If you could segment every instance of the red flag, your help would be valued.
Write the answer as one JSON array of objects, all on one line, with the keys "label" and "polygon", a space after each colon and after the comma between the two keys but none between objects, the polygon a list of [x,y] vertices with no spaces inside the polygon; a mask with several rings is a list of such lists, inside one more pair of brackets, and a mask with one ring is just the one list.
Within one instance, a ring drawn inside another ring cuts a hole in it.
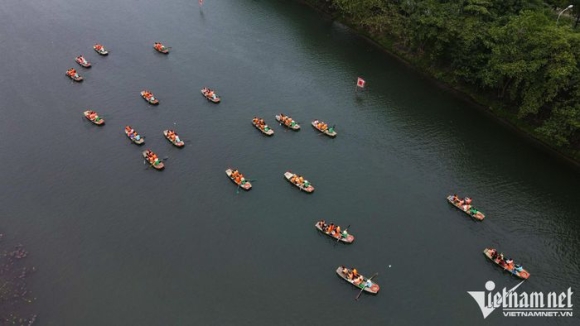
[{"label": "red flag", "polygon": [[202,6],[203,4],[203,0],[199,0],[199,5]]},{"label": "red flag", "polygon": [[358,76],[357,83],[357,87],[364,88],[365,82],[366,84],[365,80],[359,77]]}]

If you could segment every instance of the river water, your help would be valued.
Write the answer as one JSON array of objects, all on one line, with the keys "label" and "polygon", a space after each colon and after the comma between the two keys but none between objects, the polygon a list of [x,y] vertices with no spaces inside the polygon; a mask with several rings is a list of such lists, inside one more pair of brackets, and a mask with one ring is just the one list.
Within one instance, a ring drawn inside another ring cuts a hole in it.
[{"label": "river water", "polygon": [[[578,171],[480,111],[437,86],[344,27],[293,1],[206,0],[201,9],[196,1],[125,0],[113,1],[28,0],[3,2],[0,8],[1,71],[0,148],[4,162],[1,172],[0,228],[29,249],[28,263],[39,270],[30,280],[41,325],[383,325],[574,324],[579,318],[510,318],[497,311],[484,320],[478,307],[466,291],[483,291],[486,281],[495,281],[497,290],[520,283],[481,255],[485,247],[495,247],[522,263],[533,275],[517,291],[560,291],[580,289],[580,227],[576,204],[580,202]],[[378,271],[379,295],[353,300],[359,291],[338,278],[334,271],[338,265],[356,266],[367,277]],[[357,239],[352,245],[337,244],[316,232],[313,224],[320,218],[347,226]],[[446,194],[469,195],[488,218],[477,223],[445,202]],[[252,191],[238,193],[223,171],[234,166],[255,182]],[[282,178],[287,169],[306,176],[317,189],[311,196],[300,192]],[[146,147],[167,158],[165,171],[158,172],[144,166],[140,151]],[[275,124],[274,115],[283,111],[304,125],[299,132],[286,131]],[[337,139],[318,135],[308,123],[317,118],[336,126]],[[262,116],[277,132],[269,139],[250,125],[253,116]],[[173,127],[187,143],[183,150],[170,146],[160,132]],[[147,138],[142,149],[130,143],[122,131],[128,123]],[[85,109],[94,109],[107,120],[103,128],[89,124],[81,115]],[[223,101],[218,106],[207,102],[198,92],[204,86],[215,88]],[[142,89],[151,89],[162,104],[151,107],[138,96]],[[86,78],[82,84],[72,83],[63,73],[73,66]],[[157,40],[173,48],[169,56],[160,55],[151,46]],[[111,51],[108,57],[99,57],[91,48],[99,41]],[[88,71],[73,62],[80,53],[94,64]],[[366,91],[355,93],[356,76],[367,79]]]}]

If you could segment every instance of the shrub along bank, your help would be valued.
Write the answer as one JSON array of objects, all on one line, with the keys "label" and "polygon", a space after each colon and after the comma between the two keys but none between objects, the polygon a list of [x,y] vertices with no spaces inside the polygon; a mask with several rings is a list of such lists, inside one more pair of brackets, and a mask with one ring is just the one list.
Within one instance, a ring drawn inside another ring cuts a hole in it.
[{"label": "shrub along bank", "polygon": [[[329,14],[370,38],[391,52],[417,68],[467,95],[492,110],[495,115],[506,120],[576,161],[580,162],[580,33],[575,27],[580,19],[580,0],[553,1],[521,0],[302,0],[304,2]],[[557,22],[558,13],[569,4],[578,2],[574,8],[565,12]]]}]

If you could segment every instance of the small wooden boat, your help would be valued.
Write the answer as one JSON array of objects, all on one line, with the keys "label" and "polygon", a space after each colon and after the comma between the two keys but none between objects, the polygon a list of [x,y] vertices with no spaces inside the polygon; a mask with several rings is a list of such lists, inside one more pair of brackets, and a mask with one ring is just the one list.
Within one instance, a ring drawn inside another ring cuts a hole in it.
[{"label": "small wooden boat", "polygon": [[200,90],[202,94],[207,100],[217,104],[218,102],[219,104],[221,100],[214,92],[214,91],[206,87]]},{"label": "small wooden boat", "polygon": [[284,173],[284,175],[285,179],[295,186],[299,188],[299,189],[308,193],[312,193],[314,191],[314,187],[307,181],[309,180],[305,180],[301,177],[289,171],[288,171]]},{"label": "small wooden boat", "polygon": [[[322,224],[321,226],[321,222],[316,222],[315,226],[320,232],[334,239],[335,240],[349,244],[353,242],[355,238],[353,235],[346,233],[346,237],[339,235],[333,235],[328,232],[324,231],[323,226]],[[348,230],[343,230],[346,231]]]},{"label": "small wooden boat", "polygon": [[498,251],[492,248],[486,248],[483,252],[485,256],[491,260],[497,265],[504,269],[504,270],[509,272],[513,275],[518,277],[522,279],[529,279],[530,274],[527,270],[523,269],[521,265],[517,265],[512,261],[509,263],[499,257],[493,258],[493,253]]},{"label": "small wooden boat", "polygon": [[268,136],[272,136],[274,133],[273,129],[272,129],[266,124],[265,124],[263,119],[255,117],[252,121],[252,125],[262,132],[264,134]]},{"label": "small wooden boat", "polygon": [[164,45],[158,42],[155,42],[153,48],[154,46],[154,49],[161,53],[166,54],[170,53],[169,52],[169,48],[164,46]]},{"label": "small wooden boat", "polygon": [[146,90],[142,90],[140,94],[148,103],[153,105],[157,105],[159,104],[159,100],[154,97],[153,93],[150,92]]},{"label": "small wooden boat", "polygon": [[332,138],[336,137],[337,133],[334,131],[334,127],[330,127],[330,129],[327,124],[323,122],[318,120],[314,120],[313,122],[312,120],[312,126],[319,131],[323,133]]},{"label": "small wooden boat", "polygon": [[336,271],[337,275],[347,282],[360,289],[364,289],[364,291],[372,294],[376,294],[379,292],[380,288],[378,284],[372,281],[361,275],[363,278],[362,282],[358,283],[358,281],[350,280],[347,275],[352,270],[343,266],[339,266]]},{"label": "small wooden boat", "polygon": [[470,216],[480,221],[484,219],[485,215],[481,212],[474,208],[469,204],[460,205],[460,203],[456,203],[453,199],[453,195],[449,195],[447,198],[448,202]]},{"label": "small wooden boat", "polygon": [[95,44],[93,47],[94,50],[99,54],[104,56],[108,55],[108,51],[100,44]]},{"label": "small wooden boat", "polygon": [[85,117],[86,118],[93,123],[97,125],[103,125],[105,122],[105,120],[100,117],[96,112],[89,110],[83,112]]},{"label": "small wooden boat", "polygon": [[132,127],[128,126],[126,126],[124,131],[128,138],[135,144],[140,145],[144,144],[144,138],[139,135],[138,134]]},{"label": "small wooden boat", "polygon": [[230,179],[233,182],[241,188],[245,190],[250,190],[252,187],[251,183],[249,181],[245,180],[242,174],[240,174],[241,176],[238,180],[240,181],[236,181],[237,177],[233,177],[233,172],[238,170],[233,170],[228,168],[225,172],[226,174]]},{"label": "small wooden boat", "polygon": [[149,150],[146,150],[142,152],[142,154],[145,160],[154,168],[158,170],[162,170],[164,167],[164,163],[158,158],[155,160],[150,159],[148,155],[148,153],[154,154],[153,152]]},{"label": "small wooden boat", "polygon": [[281,124],[279,125],[283,125],[289,128],[289,129],[296,130],[294,131],[300,130],[300,125],[297,123],[290,117],[283,114],[281,114],[275,116],[276,120]]},{"label": "small wooden boat", "polygon": [[164,130],[163,133],[167,140],[169,141],[175,146],[180,148],[184,146],[185,144],[174,131],[170,130],[172,131],[175,137],[174,136],[173,140],[169,133],[171,131],[169,130]]},{"label": "small wooden boat", "polygon": [[72,68],[66,71],[66,75],[74,81],[77,82],[81,82],[83,81],[83,77],[78,74],[74,68]]},{"label": "small wooden boat", "polygon": [[76,62],[80,65],[85,68],[89,68],[91,67],[91,63],[86,60],[83,56],[79,56],[75,58],[75,62]]}]

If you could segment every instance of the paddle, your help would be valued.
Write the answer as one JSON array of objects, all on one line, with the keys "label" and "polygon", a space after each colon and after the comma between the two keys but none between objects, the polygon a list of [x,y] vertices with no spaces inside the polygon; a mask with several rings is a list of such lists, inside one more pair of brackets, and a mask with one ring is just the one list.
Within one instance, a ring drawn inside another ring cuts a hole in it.
[{"label": "paddle", "polygon": [[[366,281],[364,285],[363,283],[363,286],[361,290],[355,299],[355,301],[358,301],[359,298],[364,290],[365,290],[366,286]],[[367,280],[373,280],[371,279],[378,275],[378,272],[376,273],[371,277]],[[389,266],[390,268],[390,265]]]},{"label": "paddle", "polygon": [[239,194],[239,189],[241,185],[241,184],[242,183],[238,184],[238,186],[236,190],[236,194]]}]

